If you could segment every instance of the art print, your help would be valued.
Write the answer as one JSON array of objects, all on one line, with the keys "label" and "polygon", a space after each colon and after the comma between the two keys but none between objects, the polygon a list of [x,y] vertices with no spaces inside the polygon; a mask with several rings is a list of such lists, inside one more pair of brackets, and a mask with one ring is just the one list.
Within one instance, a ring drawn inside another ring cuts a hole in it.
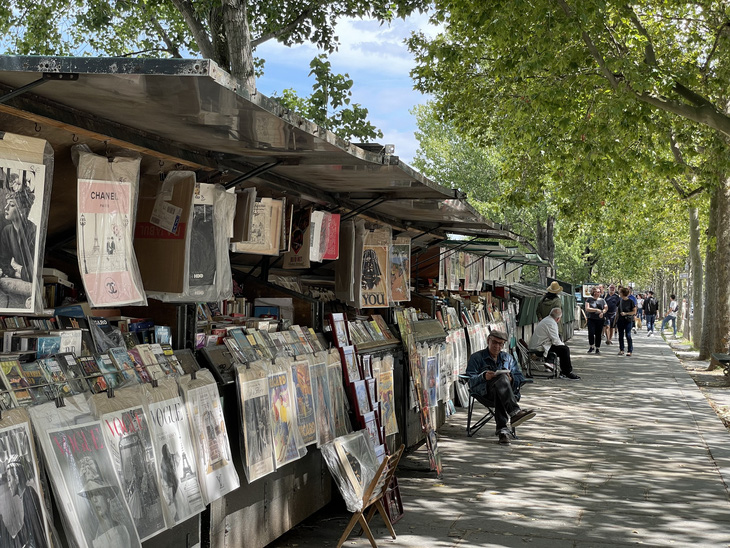
[{"label": "art print", "polygon": [[46,511],[43,499],[40,477],[29,422],[26,422],[0,429],[0,546],[45,548],[49,546]]},{"label": "art print", "polygon": [[335,430],[336,436],[344,435],[350,432],[350,422],[345,409],[345,396],[343,387],[341,370],[339,364],[336,364],[331,366],[327,366],[330,394],[334,412]]},{"label": "art print", "polygon": [[23,313],[34,312],[37,304],[38,286],[43,281],[37,279],[38,264],[42,259],[40,246],[41,242],[41,227],[44,222],[44,196],[46,167],[41,163],[27,163],[0,158],[0,203],[3,208],[3,214],[0,218],[0,313]]},{"label": "art print", "polygon": [[391,301],[396,302],[410,301],[410,258],[411,248],[409,239],[408,243],[395,243],[390,246],[390,269],[391,291]]},{"label": "art print", "polygon": [[151,430],[157,458],[157,468],[163,500],[168,510],[168,514],[173,523],[177,524],[204,510],[205,506],[198,481],[197,468],[193,444],[190,434],[188,417],[183,399],[179,396],[148,404]]},{"label": "art print", "polygon": [[157,465],[154,455],[149,426],[143,407],[135,407],[127,409],[103,414],[101,420],[103,431],[112,462],[133,520],[141,540],[146,540],[166,528],[157,476]]},{"label": "art print", "polygon": [[270,404],[268,378],[245,381],[239,373],[239,381],[241,381],[241,394],[243,406],[243,420],[245,459],[248,472],[248,481],[251,482],[274,471],[274,451],[271,420],[270,415]]},{"label": "art print", "polygon": [[398,433],[398,427],[395,412],[393,370],[381,370],[378,386],[380,394],[380,400],[382,413],[381,420],[385,427],[386,437]]},{"label": "art print", "polygon": [[388,272],[390,264],[388,260],[389,245],[370,245],[366,243],[363,247],[361,277],[361,291],[360,306],[363,308],[381,308],[389,306],[390,292]]},{"label": "art print", "polygon": [[86,152],[81,154],[79,161],[77,228],[77,244],[79,267],[88,300],[92,306],[135,304],[146,303],[133,246],[133,237],[139,168],[139,159],[124,158],[120,157],[109,159]]},{"label": "art print", "polygon": [[296,410],[296,402],[292,394],[288,372],[277,372],[269,375],[269,395],[270,399],[272,431],[275,453],[275,461],[277,469],[282,466],[299,458],[299,454],[295,432],[298,427],[295,416]]},{"label": "art print", "polygon": [[335,419],[333,412],[333,399],[330,388],[327,371],[327,367],[326,362],[322,361],[312,365],[310,371],[315,402],[315,412],[318,436],[318,447],[335,439],[336,432]]}]

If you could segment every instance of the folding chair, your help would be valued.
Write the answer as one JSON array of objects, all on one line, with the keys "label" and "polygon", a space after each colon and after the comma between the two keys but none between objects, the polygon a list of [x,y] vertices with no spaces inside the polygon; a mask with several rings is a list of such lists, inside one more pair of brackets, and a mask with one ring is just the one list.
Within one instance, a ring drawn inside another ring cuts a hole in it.
[{"label": "folding chair", "polygon": [[552,378],[558,378],[560,369],[559,366],[559,358],[553,353],[548,353],[548,360],[545,359],[541,350],[537,349],[530,349],[523,339],[520,339],[516,346],[522,369],[526,377],[531,378],[535,377]]},{"label": "folding chair", "polygon": [[[353,515],[338,543],[337,548],[341,548],[343,544],[356,524],[360,523],[362,530],[359,534],[365,533],[370,542],[372,548],[378,548],[368,524],[374,515],[376,511],[380,514],[393,539],[397,538],[391,522],[383,505],[382,500],[393,478],[398,464],[404,450],[404,443],[394,454],[384,459],[377,471],[373,479],[366,488],[362,498],[363,504],[362,509]],[[367,510],[367,516],[364,515]]]},{"label": "folding chair", "polygon": [[[469,391],[468,411],[467,420],[467,436],[471,437],[475,434],[494,417],[493,409],[493,404],[483,397],[475,394]],[[484,406],[486,412],[472,425],[472,420],[474,417],[474,405],[477,402]],[[458,374],[458,381],[468,386],[469,376],[465,374]],[[526,379],[520,384],[520,388],[525,384],[532,383],[533,379]],[[517,439],[516,430],[512,426],[511,433],[513,438]],[[520,389],[515,394],[518,400],[520,399]]]}]

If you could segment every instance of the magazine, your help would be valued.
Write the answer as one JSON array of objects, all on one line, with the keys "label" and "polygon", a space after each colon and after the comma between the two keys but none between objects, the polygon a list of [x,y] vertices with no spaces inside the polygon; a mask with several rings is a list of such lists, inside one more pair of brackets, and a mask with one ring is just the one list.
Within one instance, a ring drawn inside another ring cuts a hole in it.
[{"label": "magazine", "polygon": [[317,431],[315,417],[315,412],[310,373],[310,363],[305,359],[300,359],[291,363],[291,374],[296,395],[297,409],[297,420],[301,436],[304,444],[308,445],[317,441]]},{"label": "magazine", "polygon": [[244,449],[246,470],[249,483],[274,471],[274,451],[270,411],[271,409],[270,403],[268,379],[265,371],[252,369],[247,369],[243,366],[238,366],[238,379],[240,387]]}]

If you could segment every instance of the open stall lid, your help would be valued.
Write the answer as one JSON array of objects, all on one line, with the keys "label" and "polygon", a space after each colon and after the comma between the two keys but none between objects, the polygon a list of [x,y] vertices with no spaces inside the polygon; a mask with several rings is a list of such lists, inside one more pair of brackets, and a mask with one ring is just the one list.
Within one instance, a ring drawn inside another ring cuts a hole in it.
[{"label": "open stall lid", "polygon": [[361,148],[304,119],[260,93],[249,94],[238,81],[210,60],[186,59],[88,58],[29,56],[0,56],[0,112],[44,123],[49,123],[102,140],[113,136],[114,144],[174,159],[192,167],[225,174],[225,181],[246,185],[263,185],[324,206],[344,208],[409,231],[413,235],[425,233],[442,238],[448,233],[510,239],[510,233],[483,218],[466,200],[464,193],[437,184],[384,150],[376,151]]}]

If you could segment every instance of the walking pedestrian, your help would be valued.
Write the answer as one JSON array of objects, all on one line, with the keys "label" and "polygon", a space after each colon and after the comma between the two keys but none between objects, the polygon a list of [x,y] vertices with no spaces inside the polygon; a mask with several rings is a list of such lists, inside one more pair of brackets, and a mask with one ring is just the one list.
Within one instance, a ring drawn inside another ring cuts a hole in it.
[{"label": "walking pedestrian", "polygon": [[604,299],[608,308],[606,313],[604,316],[604,332],[606,336],[606,344],[609,345],[613,344],[612,340],[614,333],[616,316],[618,305],[621,299],[619,295],[616,292],[616,287],[613,283],[609,285],[608,294]]},{"label": "walking pedestrian", "polygon": [[647,337],[651,337],[654,333],[654,329],[655,321],[658,309],[658,303],[654,296],[653,291],[649,290],[643,304],[643,310],[646,321]]},{"label": "walking pedestrian", "polygon": [[[633,303],[635,307],[638,307],[638,301],[636,297],[633,293],[633,288],[630,286],[628,286],[629,293],[628,297]],[[633,316],[632,319],[632,331],[635,335],[636,331],[635,320],[635,316]]]},{"label": "walking pedestrian", "polygon": [[637,328],[641,329],[644,317],[643,312],[644,298],[644,294],[639,293],[637,297],[637,314],[636,318]]},{"label": "walking pedestrian", "polygon": [[624,355],[624,334],[627,342],[626,356],[631,356],[633,351],[633,342],[632,338],[633,320],[637,310],[637,306],[630,297],[630,289],[626,287],[622,287],[619,292],[621,299],[617,308],[617,318],[616,325],[618,330],[619,342],[619,350],[618,355]]},{"label": "walking pedestrian", "polygon": [[604,299],[600,297],[600,288],[594,287],[591,292],[591,297],[586,298],[585,306],[585,310],[587,318],[588,338],[590,347],[587,353],[593,353],[600,354],[601,336],[603,330],[604,318],[608,308]]},{"label": "walking pedestrian", "polygon": [[671,321],[673,329],[673,337],[676,338],[677,332],[676,326],[676,322],[678,307],[678,303],[674,294],[670,295],[670,301],[667,312],[662,322],[661,329],[661,334],[663,335],[664,330],[668,322]]}]

